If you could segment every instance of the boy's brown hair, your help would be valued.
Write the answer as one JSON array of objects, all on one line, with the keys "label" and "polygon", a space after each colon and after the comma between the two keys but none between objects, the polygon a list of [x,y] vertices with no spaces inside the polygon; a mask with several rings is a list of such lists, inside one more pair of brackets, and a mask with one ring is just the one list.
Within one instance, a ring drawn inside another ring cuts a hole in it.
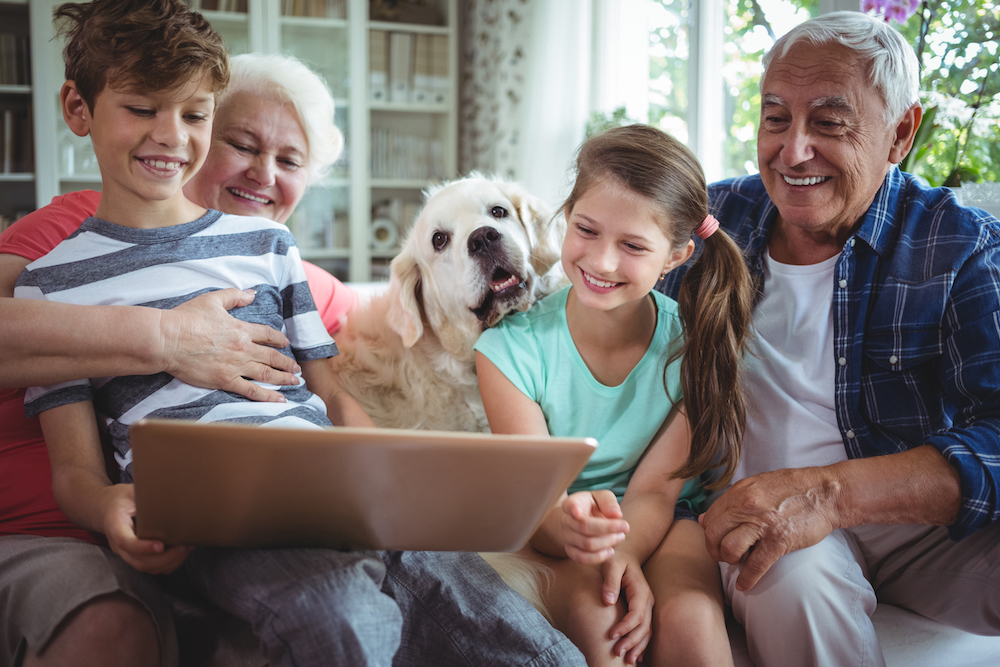
[{"label": "boy's brown hair", "polygon": [[107,86],[119,90],[146,92],[175,89],[206,74],[216,95],[228,86],[230,71],[228,53],[223,41],[201,14],[192,11],[180,0],[94,0],[90,2],[64,3],[53,12],[59,35],[67,40],[64,53],[66,79],[75,81],[77,89],[92,113],[97,95]]}]

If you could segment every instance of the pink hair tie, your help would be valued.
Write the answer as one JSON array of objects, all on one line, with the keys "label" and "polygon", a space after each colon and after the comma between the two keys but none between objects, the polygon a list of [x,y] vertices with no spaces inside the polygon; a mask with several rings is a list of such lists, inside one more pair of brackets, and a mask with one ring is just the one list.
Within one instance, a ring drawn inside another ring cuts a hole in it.
[{"label": "pink hair tie", "polygon": [[694,230],[694,234],[698,236],[702,239],[706,239],[714,233],[719,227],[719,222],[714,216],[708,215],[697,229]]}]

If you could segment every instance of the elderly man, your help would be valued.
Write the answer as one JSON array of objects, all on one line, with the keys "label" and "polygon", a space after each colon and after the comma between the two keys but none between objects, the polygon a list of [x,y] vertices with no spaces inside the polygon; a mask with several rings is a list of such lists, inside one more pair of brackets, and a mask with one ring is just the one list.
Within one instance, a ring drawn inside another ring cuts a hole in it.
[{"label": "elderly man", "polygon": [[[760,290],[755,310],[756,354],[747,360],[747,384],[752,403],[737,481],[702,516],[710,552],[721,562],[724,587],[737,619],[745,626],[751,656],[758,665],[884,665],[870,617],[879,601],[891,602],[946,624],[980,634],[1000,634],[1000,303],[1000,222],[982,211],[958,206],[950,190],[928,188],[895,167],[910,149],[923,112],[917,100],[918,64],[912,49],[888,24],[856,12],[837,12],[803,23],[780,40],[764,59],[758,150],[760,174],[719,183],[709,188],[717,216],[743,246]],[[680,278],[674,271],[662,289],[672,294]]]}]

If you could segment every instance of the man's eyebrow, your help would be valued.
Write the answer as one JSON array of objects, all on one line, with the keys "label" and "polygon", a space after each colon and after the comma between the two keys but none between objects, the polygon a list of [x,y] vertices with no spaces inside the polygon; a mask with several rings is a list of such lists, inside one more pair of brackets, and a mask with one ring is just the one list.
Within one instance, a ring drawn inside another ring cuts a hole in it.
[{"label": "man's eyebrow", "polygon": [[841,95],[833,95],[819,98],[810,102],[810,108],[822,108],[839,111],[854,113],[854,107],[846,97]]},{"label": "man's eyebrow", "polygon": [[765,93],[762,97],[761,106],[785,106],[785,102],[780,96],[770,93]]}]

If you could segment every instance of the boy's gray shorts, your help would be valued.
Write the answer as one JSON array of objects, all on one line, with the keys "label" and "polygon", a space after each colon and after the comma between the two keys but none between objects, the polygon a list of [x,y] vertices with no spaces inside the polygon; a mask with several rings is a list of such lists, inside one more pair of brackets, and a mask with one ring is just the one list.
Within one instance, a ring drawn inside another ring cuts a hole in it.
[{"label": "boy's gray shorts", "polygon": [[28,645],[36,652],[47,646],[55,636],[61,623],[86,603],[102,596],[118,593],[133,599],[150,612],[158,631],[162,666],[177,666],[177,644],[172,616],[153,578],[135,570],[109,549],[71,538],[47,537],[20,535],[0,535],[0,667],[20,666]]}]

